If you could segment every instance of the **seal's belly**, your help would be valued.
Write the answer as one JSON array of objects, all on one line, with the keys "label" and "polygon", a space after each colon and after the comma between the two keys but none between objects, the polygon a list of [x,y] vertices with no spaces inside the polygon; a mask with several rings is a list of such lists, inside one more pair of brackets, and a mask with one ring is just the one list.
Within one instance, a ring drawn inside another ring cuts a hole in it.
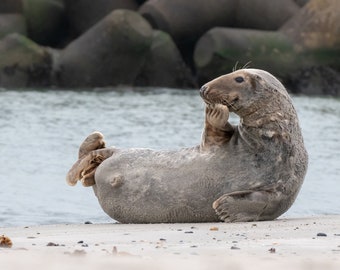
[{"label": "seal's belly", "polygon": [[[201,153],[194,149],[187,149],[179,151],[154,151],[146,149],[131,149],[120,151],[102,163],[98,168],[95,176],[96,182],[94,189],[99,201],[105,212],[115,219],[124,222],[205,222],[218,220],[212,207],[212,203],[223,194],[237,190],[243,185],[240,179],[240,169],[236,158],[224,157],[210,153]],[[246,172],[243,178],[248,179]]]},{"label": "seal's belly", "polygon": [[[216,183],[208,184],[204,184],[203,172],[207,170],[208,165],[207,160],[208,156],[199,153],[193,150],[174,152],[170,152],[164,151],[156,152],[146,149],[137,149],[133,150],[125,150],[118,153],[101,164],[98,168],[96,174],[96,186],[95,190],[99,201],[103,208],[109,215],[118,220],[124,222],[168,222],[181,220],[184,222],[195,221],[192,219],[197,219],[197,221],[212,221],[217,219],[211,206],[214,199],[211,194],[216,193],[217,188]],[[112,185],[114,179],[121,179],[121,183],[119,187]]]}]

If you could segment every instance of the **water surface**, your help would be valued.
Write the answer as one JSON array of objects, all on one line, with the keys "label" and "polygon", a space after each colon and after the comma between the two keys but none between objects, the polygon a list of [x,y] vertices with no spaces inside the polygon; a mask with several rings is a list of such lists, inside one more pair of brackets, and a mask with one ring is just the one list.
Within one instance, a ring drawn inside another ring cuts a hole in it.
[{"label": "water surface", "polygon": [[[167,89],[140,89],[116,88],[105,90],[76,92],[72,91],[0,91],[0,161],[1,167],[0,182],[2,187],[0,191],[0,226],[8,226],[61,223],[113,222],[101,209],[91,188],[85,188],[80,185],[73,187],[68,186],[65,181],[65,176],[71,165],[75,162],[79,145],[88,134],[96,130],[100,131],[105,135],[107,144],[119,147],[145,147],[157,149],[172,149],[193,146],[199,143],[203,124],[204,107],[197,91],[191,91]],[[328,214],[340,214],[340,201],[338,197],[340,193],[340,145],[339,141],[340,127],[340,101],[334,98],[294,97],[293,101],[298,112],[307,149],[310,157],[308,173],[301,191],[294,205],[285,215],[286,217]],[[234,116],[233,121],[238,121]]]}]

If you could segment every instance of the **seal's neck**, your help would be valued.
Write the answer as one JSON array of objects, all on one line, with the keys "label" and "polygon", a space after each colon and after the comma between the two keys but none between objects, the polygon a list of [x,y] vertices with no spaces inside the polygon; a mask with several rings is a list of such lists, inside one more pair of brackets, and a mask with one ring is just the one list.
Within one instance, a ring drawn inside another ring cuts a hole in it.
[{"label": "seal's neck", "polygon": [[263,129],[268,128],[272,128],[273,123],[280,123],[280,126],[284,126],[292,123],[289,123],[291,120],[296,119],[296,111],[292,105],[291,100],[287,100],[285,97],[280,99],[276,98],[271,100],[268,106],[268,99],[263,105],[259,103],[253,106],[253,110],[247,113],[243,113],[240,120],[240,125],[248,127],[259,128]]},{"label": "seal's neck", "polygon": [[251,113],[240,118],[240,123],[242,126],[258,128],[265,128],[273,122],[279,120],[279,121],[283,120],[284,116],[284,113],[278,108],[270,107],[272,108],[261,108]]},{"label": "seal's neck", "polygon": [[243,140],[248,143],[249,147],[257,149],[263,145],[272,142],[277,143],[289,141],[293,138],[299,139],[301,135],[296,113],[294,108],[291,103],[282,100],[275,102],[274,100],[270,106],[261,106],[254,110],[252,112],[241,117],[238,127],[238,132]]}]

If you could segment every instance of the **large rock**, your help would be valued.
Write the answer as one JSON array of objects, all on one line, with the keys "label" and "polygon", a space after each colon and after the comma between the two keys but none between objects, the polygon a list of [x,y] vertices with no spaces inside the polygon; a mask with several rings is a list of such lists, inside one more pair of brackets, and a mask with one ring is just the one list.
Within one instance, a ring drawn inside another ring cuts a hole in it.
[{"label": "large rock", "polygon": [[138,4],[140,5],[147,1],[148,0],[135,0],[137,3]]},{"label": "large rock", "polygon": [[185,64],[178,49],[177,48],[170,35],[162,31],[154,30],[152,43],[141,72],[138,76],[135,85],[142,86],[153,86],[179,88],[192,88],[196,86],[190,70]]},{"label": "large rock", "polygon": [[57,45],[62,40],[65,35],[65,19],[64,6],[62,0],[23,0],[23,12],[27,22],[28,34],[29,38],[40,44],[45,45],[53,46]]},{"label": "large rock", "polygon": [[234,26],[240,28],[247,28],[265,30],[276,30],[282,26],[286,21],[299,11],[299,6],[292,0],[250,0],[236,0],[235,19]]},{"label": "large rock", "polygon": [[51,57],[47,50],[30,40],[19,34],[15,33],[7,36],[0,41],[0,86],[9,88],[38,87],[46,86],[50,85],[51,61]]},{"label": "large rock", "polygon": [[136,10],[138,7],[137,3],[133,0],[69,0],[64,0],[67,13],[68,20],[70,25],[70,30],[73,36],[77,36],[89,29],[91,27],[107,15],[114,10],[119,9],[125,9]]},{"label": "large rock", "polygon": [[192,55],[195,43],[204,32],[215,26],[227,26],[232,24],[234,20],[235,6],[235,1],[233,0],[178,0],[149,0],[140,7],[139,11],[150,23],[155,29],[159,29],[170,34],[180,50],[186,62],[192,65]]},{"label": "large rock", "polygon": [[77,39],[71,43],[62,51],[57,63],[58,70],[56,76],[57,83],[63,87],[100,87],[124,84],[130,85],[133,84],[143,65],[152,40],[152,29],[148,23],[137,13],[129,10],[115,10],[98,23],[91,28]]},{"label": "large rock", "polygon": [[300,56],[301,60],[299,64],[300,68],[299,72],[291,73],[290,81],[293,88],[300,92],[307,94],[315,94],[340,95],[340,5],[340,1],[336,0],[310,0],[301,10],[301,11],[288,21],[280,30],[283,33],[293,41],[295,50]]},{"label": "large rock", "polygon": [[298,45],[303,49],[335,48],[340,49],[340,0],[310,0],[301,10],[301,11],[288,21],[280,30],[288,36]]},{"label": "large rock", "polygon": [[20,14],[0,14],[0,39],[11,33],[18,33],[23,35],[27,34],[26,30],[26,26],[24,17]]},{"label": "large rock", "polygon": [[296,3],[301,7],[302,7],[310,1],[308,0],[295,0]]},{"label": "large rock", "polygon": [[303,68],[291,74],[291,77],[286,82],[286,86],[289,87],[292,92],[301,94],[310,95],[316,95],[320,96],[324,95],[333,96],[340,96],[340,73],[328,66],[308,66],[310,67]]},{"label": "large rock", "polygon": [[140,7],[139,11],[150,23],[154,28],[159,29],[168,33],[173,37],[175,41],[180,43],[183,42],[196,41],[201,35],[212,27],[217,26],[226,26],[233,23],[234,13],[234,0],[212,0],[208,1],[204,0],[188,0],[184,1],[180,0],[174,0],[170,1],[166,0],[149,0]]},{"label": "large rock", "polygon": [[249,62],[252,67],[268,70],[272,73],[279,77],[284,77],[291,71],[293,63],[298,60],[294,51],[292,43],[282,33],[275,31],[269,31],[251,30],[227,28],[214,28],[201,37],[196,46],[194,54],[194,58],[198,76],[199,82],[201,84],[223,74],[230,72],[234,67],[241,66]]},{"label": "large rock", "polygon": [[0,3],[0,13],[21,13],[22,9],[22,0],[1,0]]}]

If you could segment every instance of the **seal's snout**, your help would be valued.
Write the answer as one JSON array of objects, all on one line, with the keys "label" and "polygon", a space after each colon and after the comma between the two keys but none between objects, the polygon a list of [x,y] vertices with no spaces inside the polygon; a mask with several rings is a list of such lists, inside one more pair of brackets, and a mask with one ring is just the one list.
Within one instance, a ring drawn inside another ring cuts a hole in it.
[{"label": "seal's snout", "polygon": [[200,93],[204,93],[208,88],[208,86],[207,85],[203,85],[200,89]]},{"label": "seal's snout", "polygon": [[208,91],[208,87],[209,88],[207,85],[203,85],[200,89],[200,93],[201,97],[205,97]]}]

